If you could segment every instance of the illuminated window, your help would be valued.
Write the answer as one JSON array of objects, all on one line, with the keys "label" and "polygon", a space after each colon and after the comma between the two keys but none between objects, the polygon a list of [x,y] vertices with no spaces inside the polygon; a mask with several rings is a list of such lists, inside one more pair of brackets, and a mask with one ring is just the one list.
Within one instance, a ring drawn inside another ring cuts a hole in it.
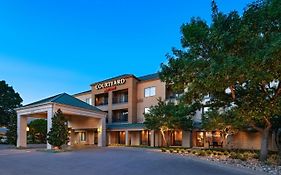
[{"label": "illuminated window", "polygon": [[81,132],[80,135],[80,141],[86,141],[86,132]]},{"label": "illuminated window", "polygon": [[147,87],[149,88],[145,88],[144,91],[144,96],[146,97],[155,96],[156,94],[156,87]]}]

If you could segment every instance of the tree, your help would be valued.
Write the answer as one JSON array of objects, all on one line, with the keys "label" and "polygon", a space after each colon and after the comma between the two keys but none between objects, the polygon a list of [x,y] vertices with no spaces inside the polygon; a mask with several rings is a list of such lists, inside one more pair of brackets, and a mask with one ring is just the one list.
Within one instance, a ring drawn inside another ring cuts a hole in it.
[{"label": "tree", "polygon": [[224,139],[227,139],[228,136],[238,133],[240,127],[241,129],[244,125],[244,124],[242,120],[238,120],[232,110],[227,112],[221,113],[217,110],[211,110],[207,112],[205,113],[207,114],[203,114],[202,119],[202,128],[203,128],[209,131],[218,130],[220,130]]},{"label": "tree", "polygon": [[31,121],[29,124],[29,134],[31,138],[33,143],[38,143],[36,142],[42,143],[46,143],[47,131],[47,121],[44,119],[38,119]]},{"label": "tree", "polygon": [[6,134],[7,136],[7,140],[8,144],[11,144],[16,146],[17,142],[17,116],[15,115],[11,115],[8,123],[7,128],[8,130]]},{"label": "tree", "polygon": [[[241,17],[236,10],[226,14],[219,11],[215,2],[212,0],[212,21],[209,25],[203,20],[199,18],[194,18],[189,22],[181,26],[182,37],[181,41],[183,50],[173,49],[173,55],[168,55],[168,64],[161,64],[160,78],[167,83],[173,84],[174,89],[187,89],[184,98],[185,104],[190,104],[195,101],[201,104],[201,108],[205,105],[203,102],[206,95],[210,97],[208,104],[212,110],[218,110],[220,114],[226,115],[230,111],[232,111],[232,127],[236,123],[244,123],[237,128],[252,127],[262,134],[260,161],[266,160],[268,152],[268,140],[270,131],[272,127],[272,118],[281,113],[281,79],[281,27],[281,1],[277,0],[261,0],[249,4]],[[228,121],[221,120],[221,124],[229,125]],[[221,119],[229,119],[225,117]]]},{"label": "tree", "polygon": [[60,149],[62,145],[66,144],[68,141],[68,128],[67,121],[64,116],[64,115],[60,109],[59,109],[52,118],[52,127],[50,131],[48,132],[47,137],[48,135],[47,139],[48,141],[51,145]]},{"label": "tree", "polygon": [[275,142],[278,149],[279,157],[279,165],[281,165],[281,117],[279,116],[274,116],[272,119],[272,127],[273,131],[275,134]]},{"label": "tree", "polygon": [[171,134],[173,130],[179,129],[186,130],[192,127],[192,122],[191,115],[187,115],[191,112],[191,108],[189,108],[185,105],[181,104],[177,105],[171,102],[164,103],[166,102],[159,100],[158,99],[158,103],[156,106],[152,106],[149,111],[149,113],[144,114],[145,120],[144,125],[145,123],[146,128],[150,129],[151,130],[160,130],[161,133],[164,141],[167,146],[169,146],[169,143],[166,138],[165,133]]},{"label": "tree", "polygon": [[10,116],[11,117],[16,114],[15,113],[14,109],[21,106],[22,100],[22,99],[19,94],[14,91],[13,87],[8,85],[3,79],[1,82],[0,80],[0,127],[3,126],[7,126],[10,120]]}]

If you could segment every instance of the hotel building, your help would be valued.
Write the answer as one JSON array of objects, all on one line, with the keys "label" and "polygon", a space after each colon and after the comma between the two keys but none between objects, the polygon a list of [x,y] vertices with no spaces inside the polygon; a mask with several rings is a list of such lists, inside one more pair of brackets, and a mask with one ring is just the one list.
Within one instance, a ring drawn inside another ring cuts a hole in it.
[{"label": "hotel building", "polygon": [[[115,145],[117,144],[132,145],[164,146],[164,141],[159,131],[151,131],[146,129],[143,123],[145,119],[144,117],[144,113],[149,112],[149,108],[158,103],[157,98],[166,101],[176,101],[176,99],[179,94],[175,94],[164,82],[161,82],[157,73],[148,75],[139,77],[137,77],[131,74],[122,75],[91,84],[91,90],[83,92],[73,95],[73,96],[94,106],[107,113],[106,120],[106,141],[107,145]],[[205,131],[199,128],[187,131],[178,130],[168,134],[167,139],[171,146],[196,147],[208,148],[214,142],[223,147],[249,149],[259,149],[261,136],[260,133],[251,130],[241,131],[237,134],[230,136],[227,140],[223,140],[219,131]],[[193,119],[195,128],[201,124],[202,111],[197,111]],[[274,138],[270,138],[269,149],[276,149]]]},{"label": "hotel building", "polygon": [[[159,99],[166,101],[176,101],[179,94],[174,94],[170,87],[160,80],[158,74],[157,73],[138,77],[131,74],[125,74],[91,84],[90,90],[72,95],[72,96],[64,93],[35,102],[16,109],[18,116],[18,141],[17,146],[26,147],[26,126],[28,117],[41,118],[46,118],[48,122],[48,131],[50,130],[52,117],[57,110],[61,109],[65,115],[68,121],[70,137],[69,145],[82,144],[95,144],[99,146],[112,145],[119,145],[136,146],[140,145],[155,146],[165,146],[162,134],[158,131],[150,130],[146,129],[143,123],[145,119],[143,114],[148,112],[151,106],[157,105]],[[192,147],[207,148],[215,143],[219,146],[228,148],[251,149],[260,149],[261,134],[253,130],[248,130],[242,131],[223,140],[220,131],[207,131],[200,129],[201,118],[203,109],[196,112],[193,119],[194,125],[194,129],[186,131],[178,130],[168,133],[166,137],[168,142],[172,146]],[[276,146],[274,140],[274,134],[269,141],[269,146],[270,150],[276,150]],[[47,148],[52,148],[48,143]]]}]

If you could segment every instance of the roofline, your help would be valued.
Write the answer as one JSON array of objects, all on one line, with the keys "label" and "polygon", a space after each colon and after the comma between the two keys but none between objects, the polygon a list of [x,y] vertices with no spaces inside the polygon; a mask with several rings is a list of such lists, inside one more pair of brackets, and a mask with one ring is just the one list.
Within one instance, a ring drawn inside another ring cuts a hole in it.
[{"label": "roofline", "polygon": [[143,80],[138,80],[141,82],[145,82],[149,81],[160,80],[160,78],[151,78],[153,79]]},{"label": "roofline", "polygon": [[65,104],[62,104],[54,102],[48,102],[44,103],[38,104],[27,106],[16,108],[15,109],[17,113],[19,110],[29,109],[27,108],[37,107],[47,105],[51,104],[50,105],[58,104],[56,105],[68,106],[72,108],[75,108],[84,110],[93,112],[93,111],[97,113],[106,114],[108,113],[104,112],[97,108],[99,111],[87,109],[85,108],[78,107]]},{"label": "roofline", "polygon": [[127,78],[128,77],[132,77],[138,80],[139,80],[135,75],[131,74],[125,74],[117,76],[110,78],[108,78],[104,80],[97,82],[95,82],[89,85],[92,86],[96,84],[105,82],[110,81],[116,79],[120,77],[121,78],[122,77]]},{"label": "roofline", "polygon": [[54,104],[54,102],[44,102],[46,103],[41,103],[32,105],[19,107],[14,109],[16,112],[20,110],[22,110],[32,107],[37,107],[50,104]]},{"label": "roofline", "polygon": [[86,90],[88,91],[84,91],[77,93],[76,93],[71,96],[74,96],[84,94],[91,93],[91,90]]},{"label": "roofline", "polygon": [[[105,82],[113,80],[120,77],[132,77],[136,79],[141,82],[150,81],[160,79],[159,77],[151,78],[153,79],[143,80],[139,79],[139,77],[148,76],[146,75],[150,75],[152,74],[147,74],[142,76],[136,77],[135,75],[131,74],[124,74],[122,75],[121,75],[110,78],[97,82],[90,84],[90,86],[92,86],[96,84]],[[152,73],[155,74],[157,73]],[[76,95],[78,94],[73,94]]]}]

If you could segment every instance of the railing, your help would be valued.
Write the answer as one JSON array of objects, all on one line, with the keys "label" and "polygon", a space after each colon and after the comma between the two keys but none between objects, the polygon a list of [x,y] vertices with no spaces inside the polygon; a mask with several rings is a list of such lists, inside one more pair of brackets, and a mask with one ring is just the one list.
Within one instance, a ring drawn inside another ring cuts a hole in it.
[{"label": "railing", "polygon": [[112,122],[118,123],[118,122],[122,123],[120,122],[128,122],[128,115],[118,115],[120,116],[116,115],[118,116],[112,116]]},{"label": "railing", "polygon": [[97,106],[108,105],[108,101],[103,101],[96,103],[95,106]]},{"label": "railing", "polygon": [[114,104],[123,103],[127,103],[128,101],[128,95],[121,95],[123,96],[113,97],[112,102]]}]

